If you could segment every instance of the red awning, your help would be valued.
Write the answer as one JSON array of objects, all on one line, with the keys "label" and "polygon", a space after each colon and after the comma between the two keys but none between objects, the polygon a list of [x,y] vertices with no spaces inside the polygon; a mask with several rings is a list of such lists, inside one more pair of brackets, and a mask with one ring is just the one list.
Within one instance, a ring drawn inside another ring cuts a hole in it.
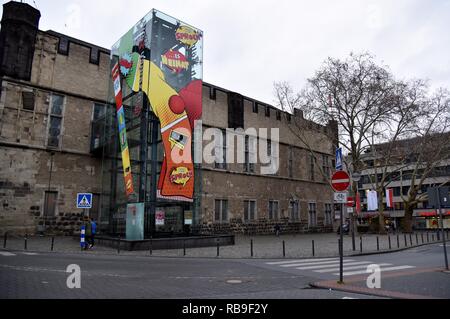
[{"label": "red awning", "polygon": [[[418,215],[418,216],[423,217],[436,217],[438,216],[436,211],[433,211],[429,212],[420,212]],[[443,215],[446,216],[450,216],[450,211],[446,211],[448,212],[443,212]]]}]

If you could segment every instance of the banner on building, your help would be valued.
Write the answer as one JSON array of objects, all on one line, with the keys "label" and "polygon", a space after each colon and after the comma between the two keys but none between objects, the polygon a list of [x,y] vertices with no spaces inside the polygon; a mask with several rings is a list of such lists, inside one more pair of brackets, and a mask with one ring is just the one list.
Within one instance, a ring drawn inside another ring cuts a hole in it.
[{"label": "banner on building", "polygon": [[367,211],[374,211],[378,210],[378,196],[376,191],[372,190],[368,190],[366,191],[367,199]]},{"label": "banner on building", "polygon": [[121,150],[123,170],[124,174],[124,179],[125,191],[127,196],[131,195],[134,191],[131,170],[131,166],[128,146],[127,139],[125,117],[120,79],[119,66],[117,62],[112,69],[112,76],[113,80],[114,90],[117,112],[117,116],[119,135],[119,142]]},{"label": "banner on building", "polygon": [[386,205],[388,208],[392,208],[394,207],[393,196],[393,189],[386,189]]},{"label": "banner on building", "polygon": [[119,58],[119,69],[128,87],[135,92],[143,92],[149,100],[151,110],[159,120],[164,153],[163,161],[157,187],[157,197],[175,200],[192,202],[194,191],[193,138],[194,122],[200,119],[202,114],[202,63],[203,35],[201,31],[156,10],[152,10],[122,37],[112,48],[112,56]]}]

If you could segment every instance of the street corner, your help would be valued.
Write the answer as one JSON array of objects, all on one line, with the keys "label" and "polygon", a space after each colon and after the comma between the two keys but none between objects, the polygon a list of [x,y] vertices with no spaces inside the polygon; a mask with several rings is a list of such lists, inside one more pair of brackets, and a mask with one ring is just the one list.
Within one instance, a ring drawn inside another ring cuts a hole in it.
[{"label": "street corner", "polygon": [[351,284],[346,283],[345,281],[342,283],[335,281],[332,280],[328,281],[324,281],[309,283],[312,288],[332,290],[343,292],[350,293],[365,295],[370,296],[374,296],[391,299],[437,299],[436,297],[426,296],[421,295],[404,293],[396,291],[383,290],[374,288],[369,288],[361,286],[355,285],[358,283],[354,282]]}]

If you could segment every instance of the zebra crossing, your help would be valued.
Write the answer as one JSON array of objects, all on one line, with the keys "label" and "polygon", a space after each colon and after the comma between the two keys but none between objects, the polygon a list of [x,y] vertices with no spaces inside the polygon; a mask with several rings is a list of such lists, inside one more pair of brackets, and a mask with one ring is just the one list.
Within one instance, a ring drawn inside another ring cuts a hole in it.
[{"label": "zebra crossing", "polygon": [[[0,256],[7,257],[17,256],[18,252],[14,253],[6,251],[0,251]],[[31,256],[39,255],[37,254],[39,253],[28,252],[21,252],[20,254]]]},{"label": "zebra crossing", "polygon": [[[265,264],[271,266],[276,266],[285,269],[295,269],[305,271],[310,271],[322,274],[330,274],[335,276],[339,276],[340,266],[340,262],[339,258],[324,258],[320,259],[306,259],[283,261],[266,262]],[[379,266],[381,272],[385,272],[417,268],[415,266],[407,265],[394,265],[390,263],[378,263],[370,261],[364,261],[346,258],[343,259],[344,276],[349,276],[367,274],[367,267],[374,264]]]}]

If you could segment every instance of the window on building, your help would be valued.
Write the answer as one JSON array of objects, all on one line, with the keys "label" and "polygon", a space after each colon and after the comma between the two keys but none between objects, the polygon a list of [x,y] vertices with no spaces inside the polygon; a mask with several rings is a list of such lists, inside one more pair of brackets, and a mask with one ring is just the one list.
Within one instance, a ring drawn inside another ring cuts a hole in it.
[{"label": "window on building", "polygon": [[317,220],[316,207],[316,203],[309,203],[309,208],[308,212],[309,218],[309,227],[316,227],[317,225]]},{"label": "window on building", "polygon": [[226,131],[222,129],[222,143],[220,143],[219,139],[215,139],[215,168],[218,169],[227,169],[226,157],[227,151]]},{"label": "window on building", "polygon": [[278,171],[277,167],[276,167],[279,162],[279,152],[277,152],[277,149],[272,147],[272,141],[269,139],[267,139],[267,153],[270,159],[271,171],[275,172],[269,175],[278,175],[279,172]]},{"label": "window on building", "polygon": [[255,137],[245,136],[245,155],[244,172],[253,173],[255,172],[256,152],[256,139]]},{"label": "window on building", "polygon": [[93,114],[93,119],[94,121],[100,119],[104,117],[106,113],[106,105],[104,104],[98,103],[94,103]]},{"label": "window on building", "polygon": [[69,40],[65,37],[60,37],[59,41],[58,52],[59,53],[64,55],[68,55],[69,47]]},{"label": "window on building", "polygon": [[214,217],[215,222],[227,222],[228,220],[228,200],[217,199],[219,200],[215,200],[215,204]]},{"label": "window on building", "polygon": [[252,221],[256,219],[256,201],[254,200],[245,200],[244,203],[244,221]]},{"label": "window on building", "polygon": [[288,123],[292,123],[291,122],[292,117],[291,114],[287,114],[286,112],[286,119]]},{"label": "window on building", "polygon": [[270,117],[270,108],[271,107],[267,106],[265,108],[265,115],[266,117]]},{"label": "window on building", "polygon": [[299,201],[297,200],[291,200],[289,204],[289,211],[290,219],[293,221],[299,221],[300,219],[300,210]]},{"label": "window on building", "polygon": [[231,128],[237,129],[238,128],[244,128],[244,109],[243,96],[239,94],[230,92],[229,94],[228,92],[228,127]]},{"label": "window on building", "polygon": [[44,205],[44,216],[47,217],[52,217],[56,215],[56,214],[57,194],[59,193],[51,191],[47,191],[45,192]]},{"label": "window on building", "polygon": [[50,147],[60,147],[60,140],[62,128],[63,113],[64,103],[64,96],[53,94],[51,98],[49,120],[48,143],[46,144]]},{"label": "window on building", "polygon": [[212,100],[216,100],[216,89],[213,87],[209,87],[209,91],[210,99]]},{"label": "window on building", "polygon": [[315,180],[315,176],[314,172],[315,170],[314,157],[311,153],[310,156],[310,180],[313,181]]},{"label": "window on building", "polygon": [[258,110],[259,106],[258,108],[258,103],[254,101],[253,101],[252,105],[253,113],[258,113]]},{"label": "window on building", "polygon": [[22,94],[22,103],[23,109],[33,111],[35,107],[35,96],[34,92],[30,91],[23,91]]},{"label": "window on building", "polygon": [[293,167],[294,151],[292,147],[289,147],[288,154],[288,176],[289,178],[293,178]]},{"label": "window on building", "polygon": [[279,121],[281,121],[281,113],[282,112],[278,111],[276,113],[276,119]]},{"label": "window on building", "polygon": [[326,226],[332,225],[332,204],[325,204],[325,215],[324,222]]},{"label": "window on building", "polygon": [[278,220],[279,216],[279,203],[278,201],[270,200],[269,203],[269,209],[268,207],[269,213],[269,220]]},{"label": "window on building", "polygon": [[90,50],[90,63],[97,64],[98,66],[99,62],[99,52],[98,48],[92,47]]}]

